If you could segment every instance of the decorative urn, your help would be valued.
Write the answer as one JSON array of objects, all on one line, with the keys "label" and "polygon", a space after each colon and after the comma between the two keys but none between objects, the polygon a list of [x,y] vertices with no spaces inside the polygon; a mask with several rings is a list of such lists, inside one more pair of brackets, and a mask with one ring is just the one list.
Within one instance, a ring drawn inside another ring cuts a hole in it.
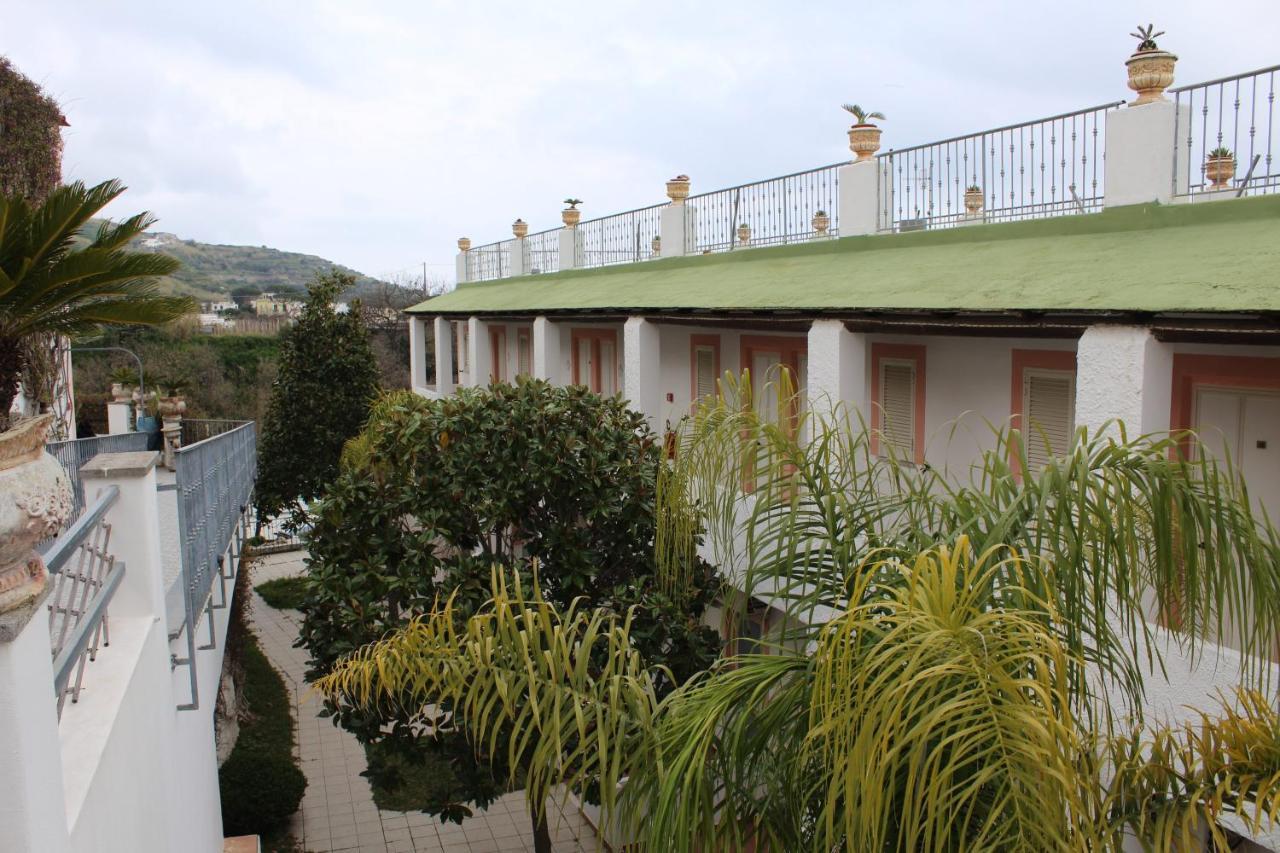
[{"label": "decorative urn", "polygon": [[823,210],[818,210],[814,215],[811,221],[812,227],[816,235],[820,237],[826,237],[830,226],[830,216]]},{"label": "decorative urn", "polygon": [[660,235],[654,237],[651,242],[651,252],[653,257],[660,257],[661,253],[661,239]]},{"label": "decorative urn", "polygon": [[471,240],[467,237],[462,237],[458,239],[457,244],[460,251],[464,252],[468,252],[471,247]]},{"label": "decorative urn", "polygon": [[976,185],[971,185],[966,190],[964,194],[964,204],[967,216],[977,216],[982,210],[984,206],[984,194],[982,189]]},{"label": "decorative urn", "polygon": [[570,207],[561,211],[562,221],[566,228],[574,228],[579,224],[581,217],[581,211],[575,207]]},{"label": "decorative urn", "polygon": [[0,435],[0,614],[15,610],[36,601],[46,587],[47,573],[42,558],[33,548],[37,543],[57,533],[72,511],[72,493],[70,481],[61,464],[45,450],[45,440],[54,416],[47,414],[25,421]]},{"label": "decorative urn", "polygon": [[528,235],[528,224],[519,218],[512,224],[512,230],[515,237],[519,239],[522,239]]},{"label": "decorative urn", "polygon": [[742,223],[737,228],[737,238],[740,245],[745,246],[749,245],[751,234],[750,226],[746,223]]},{"label": "decorative urn", "polygon": [[668,196],[672,203],[678,205],[683,204],[688,197],[690,192],[690,179],[688,175],[680,174],[666,182],[666,191]]},{"label": "decorative urn", "polygon": [[168,396],[162,396],[158,398],[157,403],[158,410],[161,416],[166,419],[170,419],[178,417],[185,413],[187,406],[185,399],[181,395],[175,394]]},{"label": "decorative urn", "polygon": [[1163,92],[1174,82],[1174,69],[1178,57],[1172,53],[1159,49],[1155,41],[1164,32],[1155,32],[1152,24],[1138,29],[1132,35],[1139,40],[1139,47],[1126,61],[1128,76],[1128,86],[1139,95],[1129,106],[1134,106],[1166,100]]},{"label": "decorative urn", "polygon": [[1234,155],[1227,149],[1216,149],[1211,151],[1203,167],[1205,178],[1210,181],[1209,190],[1221,190],[1227,188],[1235,175],[1236,169],[1236,163]]},{"label": "decorative urn", "polygon": [[869,123],[860,123],[852,126],[848,131],[849,146],[852,152],[856,155],[855,162],[869,161],[880,148],[881,129],[876,125]]}]

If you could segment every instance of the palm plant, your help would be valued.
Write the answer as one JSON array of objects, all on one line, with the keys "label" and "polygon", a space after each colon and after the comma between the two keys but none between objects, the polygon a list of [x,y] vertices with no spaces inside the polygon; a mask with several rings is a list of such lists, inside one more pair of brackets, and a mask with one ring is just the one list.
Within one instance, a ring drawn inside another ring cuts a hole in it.
[{"label": "palm plant", "polygon": [[1175,453],[1180,436],[1127,438],[1122,428],[1078,436],[1065,456],[1035,471],[1020,433],[996,431],[994,445],[964,478],[871,452],[874,432],[840,407],[815,400],[816,417],[779,404],[779,422],[764,422],[750,406],[749,382],[728,376],[720,398],[700,406],[660,484],[659,556],[672,596],[685,586],[681,571],[700,531],[737,591],[767,599],[786,614],[768,654],[736,654],[656,703],[650,670],[628,655],[625,620],[571,610],[563,619],[537,600],[512,599],[496,586],[493,608],[505,615],[468,622],[466,640],[439,644],[405,630],[341,666],[320,687],[366,701],[452,702],[480,744],[494,725],[512,725],[538,803],[553,782],[600,793],[606,819],[654,849],[858,850],[1117,849],[1126,829],[1159,851],[1203,828],[1225,846],[1214,820],[1229,810],[1255,830],[1280,814],[1280,718],[1257,693],[1244,692],[1223,717],[1180,729],[1145,725],[1144,679],[1162,668],[1162,640],[1146,617],[1179,626],[1178,643],[1195,656],[1211,638],[1233,632],[1248,661],[1246,681],[1265,684],[1265,655],[1280,624],[1280,543],[1268,519],[1254,517],[1238,473],[1207,458],[1190,461]]},{"label": "palm plant", "polygon": [[82,235],[94,217],[125,190],[118,181],[109,181],[90,188],[79,182],[54,189],[39,206],[33,207],[19,197],[0,197],[0,418],[6,418],[26,362],[24,341],[51,334],[78,337],[94,334],[106,325],[125,324],[157,325],[180,316],[193,308],[189,299],[160,295],[155,279],[173,273],[179,262],[166,255],[128,251],[127,244],[155,221],[148,213],[138,214],[118,223],[103,222],[87,240]]},{"label": "palm plant", "polygon": [[874,111],[867,111],[856,104],[843,104],[841,108],[854,116],[856,125],[861,125],[868,124],[873,120],[886,120],[886,116],[883,113]]}]

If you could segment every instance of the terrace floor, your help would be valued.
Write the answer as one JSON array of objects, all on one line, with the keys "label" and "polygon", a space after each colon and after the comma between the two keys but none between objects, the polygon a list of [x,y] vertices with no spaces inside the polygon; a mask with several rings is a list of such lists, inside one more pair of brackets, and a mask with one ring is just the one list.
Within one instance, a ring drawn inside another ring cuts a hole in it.
[{"label": "terrace floor", "polygon": [[[292,825],[294,836],[309,853],[333,851],[423,851],[455,853],[491,853],[532,850],[532,836],[522,791],[504,795],[488,809],[457,825],[422,814],[378,810],[368,782],[360,773],[366,769],[365,752],[353,736],[317,715],[322,706],[304,679],[306,651],[292,647],[298,633],[298,612],[273,609],[254,593],[251,618],[265,653],[282,674],[294,697],[301,763],[308,780],[308,789]],[[557,853],[598,850],[595,833],[572,802],[548,804],[554,848]],[[266,555],[255,563],[253,583],[302,573],[305,551]]]}]

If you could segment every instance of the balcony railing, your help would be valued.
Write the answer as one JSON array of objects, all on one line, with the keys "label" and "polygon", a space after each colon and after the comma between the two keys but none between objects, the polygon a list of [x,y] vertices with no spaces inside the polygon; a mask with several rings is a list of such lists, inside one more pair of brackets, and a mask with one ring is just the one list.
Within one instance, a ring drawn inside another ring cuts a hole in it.
[{"label": "balcony railing", "polygon": [[581,266],[596,267],[647,260],[653,257],[653,239],[659,235],[661,212],[666,204],[659,204],[585,221],[577,226],[582,255]]},{"label": "balcony railing", "polygon": [[111,525],[105,522],[106,513],[118,501],[119,489],[113,485],[95,497],[87,509],[47,550],[44,557],[50,576],[50,592],[47,600],[50,613],[50,634],[57,712],[60,719],[67,697],[75,704],[82,688],[87,664],[95,660],[101,647],[110,643],[107,609],[125,573],[125,563],[116,560],[110,548]]},{"label": "balcony railing", "polygon": [[181,431],[181,446],[188,446],[231,430],[243,425],[245,421],[232,419],[202,419],[182,418],[180,423]]},{"label": "balcony railing", "polygon": [[[838,193],[837,170],[842,163],[827,166],[692,196],[686,202],[693,210],[686,220],[686,248],[690,254],[718,252],[753,246],[777,245],[812,240],[814,236],[813,219],[818,210],[826,213],[830,222],[829,234],[838,235]],[[746,241],[739,239],[738,229],[744,224],[749,230]]]},{"label": "balcony railing", "polygon": [[528,235],[524,241],[525,260],[522,268],[529,274],[549,273],[559,271],[559,237],[560,229],[550,229]]},{"label": "balcony railing", "polygon": [[466,281],[485,281],[508,277],[511,272],[510,254],[515,244],[514,238],[471,248],[466,254]]},{"label": "balcony railing", "polygon": [[[1180,196],[1209,191],[1230,192],[1237,196],[1280,192],[1280,128],[1277,124],[1276,109],[1277,87],[1280,82],[1280,64],[1255,71],[1169,90],[1177,106],[1174,145],[1174,192]],[[1227,149],[1231,157],[1211,159],[1211,153],[1220,148]],[[1184,120],[1184,113],[1189,113],[1189,121]]]},{"label": "balcony railing", "polygon": [[46,450],[58,460],[71,480],[73,491],[73,511],[67,522],[72,523],[83,513],[85,506],[85,496],[79,473],[82,466],[101,453],[139,452],[147,450],[150,442],[155,434],[148,432],[132,432],[47,443]]},{"label": "balcony railing", "polygon": [[[1106,113],[1124,103],[1117,101],[1082,110],[903,149],[878,154],[880,198],[879,225],[880,231],[904,231],[953,226],[970,222],[996,222],[1094,212],[1102,209]],[[966,191],[974,188],[982,204],[966,206]]]}]

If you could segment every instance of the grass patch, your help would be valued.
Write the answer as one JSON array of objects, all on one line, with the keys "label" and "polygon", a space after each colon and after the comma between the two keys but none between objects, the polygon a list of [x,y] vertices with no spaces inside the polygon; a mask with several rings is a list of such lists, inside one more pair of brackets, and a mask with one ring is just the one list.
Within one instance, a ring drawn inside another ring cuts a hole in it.
[{"label": "grass patch", "polygon": [[308,783],[294,756],[295,730],[289,693],[282,678],[269,662],[252,633],[246,631],[244,637],[244,665],[243,698],[247,713],[231,754],[219,770],[224,836],[255,834],[281,841],[287,837],[287,820],[297,809]]},{"label": "grass patch", "polygon": [[306,580],[303,576],[294,577],[278,578],[259,584],[254,588],[267,604],[276,609],[299,609],[306,598]]}]

